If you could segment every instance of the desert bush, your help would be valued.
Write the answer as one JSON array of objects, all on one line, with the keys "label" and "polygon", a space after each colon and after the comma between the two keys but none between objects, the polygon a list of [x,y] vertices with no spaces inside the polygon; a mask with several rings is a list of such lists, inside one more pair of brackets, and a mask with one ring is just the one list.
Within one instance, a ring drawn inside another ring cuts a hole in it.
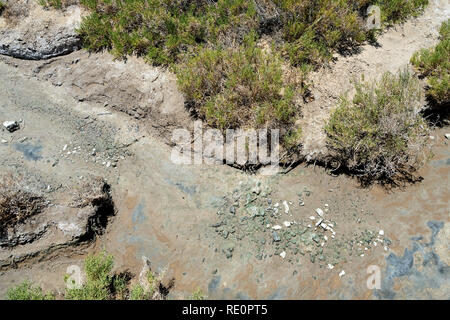
[{"label": "desert bush", "polygon": [[381,18],[383,23],[391,24],[401,22],[412,16],[418,16],[428,4],[429,0],[378,0],[374,3],[379,6],[381,11]]},{"label": "desert bush", "polygon": [[144,288],[139,284],[137,284],[131,289],[130,294],[130,300],[149,300],[150,298],[149,294],[145,292]]},{"label": "desert bush", "polygon": [[6,8],[6,4],[1,1],[0,2],[0,16],[2,13]]},{"label": "desert bush", "polygon": [[79,2],[79,0],[39,0],[40,5],[41,5],[47,8],[51,7],[57,9],[62,9],[67,7],[71,5],[78,4]]},{"label": "desert bush", "polygon": [[419,81],[410,74],[407,69],[396,75],[389,73],[384,74],[378,83],[369,83],[359,82],[355,83],[356,93],[352,101],[343,96],[340,104],[332,114],[325,128],[327,135],[327,145],[335,160],[352,172],[357,173],[367,179],[386,179],[393,182],[396,178],[408,178],[427,158],[429,154],[428,126],[419,113],[422,106],[422,91]]},{"label": "desert bush", "polygon": [[113,280],[113,276],[111,273],[114,263],[114,259],[112,255],[110,255],[103,251],[97,255],[89,255],[85,260],[85,265],[86,281],[81,288],[70,288],[66,289],[65,298],[69,300],[107,300],[112,298]]},{"label": "desert bush", "polygon": [[10,300],[54,300],[55,298],[54,294],[48,293],[43,292],[42,288],[38,286],[33,286],[32,282],[28,281],[25,281],[15,287],[11,288],[7,291],[7,299]]},{"label": "desert bush", "polygon": [[431,98],[439,104],[448,106],[450,102],[450,20],[445,21],[440,28],[440,42],[433,48],[420,50],[413,55],[411,59],[411,63],[422,76],[427,77],[428,85],[428,93]]},{"label": "desert bush", "polygon": [[15,225],[24,221],[28,218],[41,212],[46,207],[48,203],[42,196],[23,190],[17,181],[11,176],[3,176],[0,185],[0,229]]}]

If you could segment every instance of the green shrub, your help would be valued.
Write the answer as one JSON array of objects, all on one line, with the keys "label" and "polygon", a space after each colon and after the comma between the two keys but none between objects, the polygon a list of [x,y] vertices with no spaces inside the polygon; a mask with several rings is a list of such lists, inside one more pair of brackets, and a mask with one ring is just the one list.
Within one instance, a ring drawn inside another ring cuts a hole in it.
[{"label": "green shrub", "polygon": [[98,256],[90,255],[85,259],[85,265],[86,281],[81,288],[66,289],[66,299],[71,300],[106,300],[112,298],[113,278],[111,273],[114,263],[113,255],[109,255],[105,252],[101,252]]},{"label": "green shrub", "polygon": [[234,49],[212,49],[206,48],[200,49],[198,53],[187,59],[185,63],[179,65],[176,70],[178,77],[179,88],[185,93],[188,101],[193,105],[200,117],[210,125],[221,129],[253,127],[284,125],[290,125],[298,111],[294,102],[295,86],[283,77],[282,62],[281,58],[275,54],[269,54],[257,46],[254,37],[248,36],[244,45]]},{"label": "green shrub", "polygon": [[192,300],[204,300],[206,299],[205,295],[201,289],[199,288],[195,290],[190,298]]},{"label": "green shrub", "polygon": [[[108,49],[117,57],[123,57],[133,54],[144,56],[151,63],[157,65],[166,65],[177,61],[179,55],[207,41],[216,43],[223,40],[224,35],[229,36],[245,25],[251,25],[254,12],[251,2],[243,0],[220,0],[216,5],[212,5],[206,0],[189,1],[185,0],[115,0],[81,0],[81,4],[93,12],[83,20],[79,32],[87,49],[93,51]],[[251,30],[250,26],[246,29]]]},{"label": "green shrub", "polygon": [[35,286],[29,281],[25,281],[13,288],[10,288],[7,292],[7,299],[10,300],[54,300],[55,296],[51,293],[44,293],[41,287]]},{"label": "green shrub", "polygon": [[397,76],[386,72],[378,83],[356,83],[356,93],[352,101],[344,97],[337,109],[333,112],[325,129],[328,136],[327,143],[334,159],[338,161],[342,166],[368,179],[387,179],[392,181],[396,178],[408,178],[426,160],[429,154],[428,150],[428,127],[425,121],[418,113],[421,109],[422,93],[419,81],[407,71],[402,71]]},{"label": "green shrub", "polygon": [[415,53],[411,58],[411,62],[421,75],[428,78],[428,94],[439,104],[448,105],[450,101],[450,20],[445,21],[440,28],[440,41],[438,45],[433,48],[427,49],[423,49]]},{"label": "green shrub", "polygon": [[412,16],[416,16],[422,13],[423,9],[428,5],[429,1],[427,0],[378,0],[374,3],[379,6],[381,11],[381,16],[382,22],[390,24],[401,22]]},{"label": "green shrub", "polygon": [[363,42],[366,37],[366,32],[363,27],[363,20],[360,12],[371,1],[357,0],[313,0],[309,1],[293,0],[275,0],[274,2],[280,7],[283,13],[283,26],[284,38],[286,42],[285,48],[289,57],[291,62],[295,65],[309,64],[320,65],[324,60],[330,60],[333,50],[345,50]]}]

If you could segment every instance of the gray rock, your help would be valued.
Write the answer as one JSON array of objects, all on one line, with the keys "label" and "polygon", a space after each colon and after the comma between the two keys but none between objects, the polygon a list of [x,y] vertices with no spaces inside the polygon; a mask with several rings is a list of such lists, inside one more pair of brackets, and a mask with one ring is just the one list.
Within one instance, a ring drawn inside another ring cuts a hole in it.
[{"label": "gray rock", "polygon": [[281,239],[276,231],[273,231],[273,238],[274,242],[280,242],[281,240]]},{"label": "gray rock", "polygon": [[7,130],[12,133],[20,128],[19,123],[16,121],[6,121],[2,123],[4,124],[3,125],[6,129]]}]

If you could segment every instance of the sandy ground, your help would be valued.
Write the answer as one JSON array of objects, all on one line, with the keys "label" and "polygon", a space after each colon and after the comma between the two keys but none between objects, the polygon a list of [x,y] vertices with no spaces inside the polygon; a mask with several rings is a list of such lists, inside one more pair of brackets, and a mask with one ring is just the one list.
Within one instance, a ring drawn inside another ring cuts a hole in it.
[{"label": "sandy ground", "polygon": [[[107,54],[89,56],[81,51],[66,56],[35,62],[6,58],[0,58],[0,121],[24,119],[21,129],[13,133],[0,130],[0,167],[2,171],[21,175],[40,188],[49,186],[48,197],[56,200],[92,176],[102,176],[111,184],[117,213],[108,226],[105,235],[89,246],[30,261],[25,265],[0,271],[0,297],[4,297],[7,289],[27,277],[45,288],[62,292],[64,287],[63,277],[69,265],[81,265],[86,253],[106,249],[115,255],[117,271],[129,270],[137,276],[142,268],[142,256],[149,258],[154,269],[176,279],[170,298],[184,298],[200,287],[209,298],[268,299],[355,299],[450,298],[448,261],[450,200],[449,170],[450,160],[449,140],[444,137],[449,128],[436,129],[431,140],[435,156],[419,173],[425,178],[422,182],[389,192],[376,185],[362,189],[355,180],[346,176],[333,177],[321,167],[300,165],[286,175],[272,176],[249,175],[226,166],[200,166],[176,165],[171,162],[166,130],[189,120],[184,113],[182,98],[173,88],[172,76],[132,60],[126,64],[112,60]],[[314,75],[316,101],[306,107],[304,120],[306,129],[305,153],[319,155],[323,146],[321,126],[340,93],[346,90],[350,76],[364,71],[367,79],[374,79],[384,70],[394,71],[407,63],[412,51],[436,43],[437,24],[449,14],[434,5],[424,15],[384,34],[380,39],[381,48],[363,47],[361,53],[350,57],[340,57],[331,69],[323,69]],[[377,265],[381,272],[381,289],[373,290],[367,287],[367,267]],[[277,214],[270,218],[270,227],[246,216],[250,211],[268,208]],[[325,220],[332,224],[334,234],[315,226],[318,219],[316,208],[324,209]],[[307,236],[315,235],[321,240],[301,239],[300,235],[288,241],[286,231],[304,229]],[[282,242],[274,242],[273,224],[281,225]],[[230,205],[234,200],[240,203],[235,215],[230,216]],[[132,114],[124,109],[128,100],[137,106]],[[232,233],[223,227],[219,233],[216,225],[224,220]],[[294,252],[290,243],[296,243],[302,252]],[[285,221],[296,222],[291,227],[284,226]],[[163,128],[155,128],[163,120]]]}]

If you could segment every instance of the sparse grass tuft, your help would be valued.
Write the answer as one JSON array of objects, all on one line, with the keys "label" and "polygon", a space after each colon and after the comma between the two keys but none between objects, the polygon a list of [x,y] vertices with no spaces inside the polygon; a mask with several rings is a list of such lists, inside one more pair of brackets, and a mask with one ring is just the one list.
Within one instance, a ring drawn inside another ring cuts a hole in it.
[{"label": "sparse grass tuft", "polygon": [[10,288],[7,292],[7,299],[10,300],[54,300],[55,298],[54,294],[48,293],[43,292],[42,288],[38,286],[34,286],[30,281],[25,281],[13,288]]},{"label": "sparse grass tuft", "polygon": [[438,45],[433,48],[420,50],[413,55],[411,59],[412,64],[422,76],[427,77],[428,81],[428,93],[431,98],[439,104],[448,106],[450,102],[450,20],[445,21],[440,28],[440,41]]},{"label": "sparse grass tuft", "polygon": [[325,128],[328,137],[327,144],[334,157],[342,166],[368,180],[379,179],[386,179],[392,181],[397,178],[408,178],[418,168],[422,165],[429,155],[429,129],[426,123],[419,113],[422,106],[422,93],[419,81],[406,70],[396,75],[386,73],[378,83],[356,83],[356,93],[352,101],[344,97],[337,109],[333,112],[329,121]]}]

